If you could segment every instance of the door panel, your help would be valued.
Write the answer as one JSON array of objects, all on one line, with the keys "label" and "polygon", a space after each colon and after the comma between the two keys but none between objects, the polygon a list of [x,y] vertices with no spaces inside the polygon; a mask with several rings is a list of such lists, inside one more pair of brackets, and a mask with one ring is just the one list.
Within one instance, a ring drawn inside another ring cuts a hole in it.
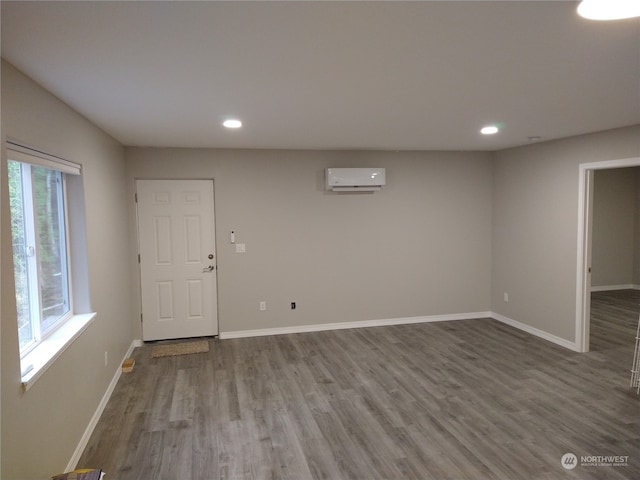
[{"label": "door panel", "polygon": [[[213,182],[205,180],[137,180],[136,185],[137,197],[143,324],[143,340],[150,340],[218,335],[215,261],[215,238],[213,192]],[[213,255],[213,260],[208,259],[209,255]]]}]

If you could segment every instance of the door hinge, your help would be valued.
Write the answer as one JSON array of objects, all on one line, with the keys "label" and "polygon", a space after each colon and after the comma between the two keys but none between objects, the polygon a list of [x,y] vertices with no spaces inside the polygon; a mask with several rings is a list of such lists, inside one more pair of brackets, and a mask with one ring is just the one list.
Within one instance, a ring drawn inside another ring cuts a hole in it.
[{"label": "door hinge", "polygon": [[143,316],[142,312],[140,316],[141,318],[141,323],[143,323]]},{"label": "door hinge", "polygon": [[140,265],[141,261],[141,256],[142,255],[138,254],[138,262]]},{"label": "door hinge", "polygon": [[138,196],[136,192],[134,195],[135,199],[135,203],[138,203]]}]

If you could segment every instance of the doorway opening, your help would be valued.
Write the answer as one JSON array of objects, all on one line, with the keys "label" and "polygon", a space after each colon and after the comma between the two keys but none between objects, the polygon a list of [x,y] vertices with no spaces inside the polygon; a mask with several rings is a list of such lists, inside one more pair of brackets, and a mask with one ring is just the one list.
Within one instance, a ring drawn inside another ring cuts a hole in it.
[{"label": "doorway opening", "polygon": [[590,334],[591,302],[591,280],[593,233],[593,208],[594,174],[596,170],[614,169],[640,166],[640,158],[630,158],[617,160],[580,164],[579,169],[578,239],[576,301],[576,321],[575,342],[579,352],[589,352]]}]

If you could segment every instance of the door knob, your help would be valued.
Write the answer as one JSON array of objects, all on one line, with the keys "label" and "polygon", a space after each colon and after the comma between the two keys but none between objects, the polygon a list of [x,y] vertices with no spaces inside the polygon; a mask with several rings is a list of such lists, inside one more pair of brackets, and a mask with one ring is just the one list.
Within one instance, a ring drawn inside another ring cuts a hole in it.
[{"label": "door knob", "polygon": [[209,265],[209,266],[202,269],[202,271],[203,273],[210,272],[214,269],[214,267],[213,265]]}]

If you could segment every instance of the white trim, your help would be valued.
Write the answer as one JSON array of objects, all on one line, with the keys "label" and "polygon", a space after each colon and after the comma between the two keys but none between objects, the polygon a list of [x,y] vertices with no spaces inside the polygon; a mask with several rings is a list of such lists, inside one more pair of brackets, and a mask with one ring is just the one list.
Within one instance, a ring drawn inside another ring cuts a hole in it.
[{"label": "white trim", "polygon": [[471,313],[410,317],[387,319],[329,323],[297,326],[224,332],[220,332],[219,339],[226,339],[276,335],[314,332],[332,330],[386,326],[446,321],[491,318],[491,312],[473,312]]},{"label": "white trim", "polygon": [[490,318],[571,350],[579,352],[578,346],[570,341],[493,312],[472,312],[459,314],[440,315],[361,321],[320,324],[250,330],[222,332],[218,335],[221,340],[227,339],[302,333],[358,328],[362,328],[397,325],[463,320],[476,320]]},{"label": "white trim", "polygon": [[592,208],[593,172],[580,164],[579,172],[578,230],[577,235],[578,240],[577,251],[576,298],[575,342],[583,353],[589,350],[589,340],[590,296],[586,294],[591,288],[589,271],[591,260],[590,243],[589,239],[591,236],[589,232],[591,225],[590,221]]},{"label": "white trim", "polygon": [[595,162],[585,163],[580,164],[580,168],[583,168],[591,170],[596,170],[613,169],[640,166],[640,157],[633,157],[624,159],[608,160]]},{"label": "white trim", "polygon": [[123,361],[130,356],[135,348],[142,346],[142,340],[133,340],[130,346],[124,356],[121,362],[117,364],[117,369],[108,387],[88,425],[67,466],[65,471],[71,471],[75,469],[80,458],[85,449],[92,434],[115,388],[122,373],[122,369],[121,366]]},{"label": "white trim", "polygon": [[33,385],[50,367],[54,362],[88,327],[94,320],[97,314],[95,313],[74,315],[53,333],[45,339],[40,342],[35,348],[21,359],[21,371],[25,372],[21,379],[23,390],[28,391]]},{"label": "white trim", "polygon": [[589,348],[589,325],[590,293],[591,289],[589,272],[590,254],[592,238],[591,231],[591,210],[590,206],[593,196],[592,188],[593,172],[597,170],[622,168],[640,166],[640,157],[629,158],[579,164],[578,222],[577,240],[576,302],[575,343],[581,352],[587,352]]},{"label": "white trim", "polygon": [[500,322],[531,334],[538,337],[556,344],[573,351],[580,352],[579,346],[575,343],[560,337],[556,336],[544,331],[512,319],[500,314],[492,313],[492,318]]},{"label": "white trim", "polygon": [[625,290],[640,290],[640,285],[628,284],[624,284],[622,285],[612,285],[596,286],[592,286],[591,289],[592,292],[608,291]]}]

